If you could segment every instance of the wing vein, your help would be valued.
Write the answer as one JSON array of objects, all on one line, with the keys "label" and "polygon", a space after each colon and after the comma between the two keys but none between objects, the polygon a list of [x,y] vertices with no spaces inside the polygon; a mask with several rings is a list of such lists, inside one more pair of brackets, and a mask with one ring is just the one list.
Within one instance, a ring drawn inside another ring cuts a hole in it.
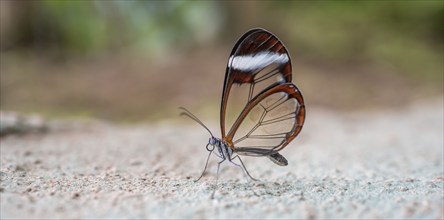
[{"label": "wing vein", "polygon": [[275,68],[271,70],[267,73],[262,76],[258,77],[260,78],[255,79],[255,83],[258,83],[264,81],[277,74],[281,72],[278,71],[278,67]]},{"label": "wing vein", "polygon": [[[273,119],[268,120],[263,122],[262,125],[267,125],[272,124],[283,121],[291,119],[295,119],[296,117],[296,115],[291,117],[287,117],[290,116],[288,115],[284,117],[281,117]],[[290,115],[293,114],[295,113],[291,113]]]},{"label": "wing vein", "polygon": [[[252,53],[255,53],[261,46],[265,44],[274,37],[271,35],[269,37],[260,44],[253,50],[252,49]],[[274,47],[274,43],[273,46],[271,47]],[[270,49],[269,47],[268,51]]]},{"label": "wing vein", "polygon": [[250,136],[257,128],[261,126],[261,124],[265,117],[267,113],[267,111],[266,111],[264,106],[261,105],[261,106],[263,109],[263,111],[260,119],[259,120],[247,134],[233,142],[233,144],[239,143],[240,141],[244,140]]}]

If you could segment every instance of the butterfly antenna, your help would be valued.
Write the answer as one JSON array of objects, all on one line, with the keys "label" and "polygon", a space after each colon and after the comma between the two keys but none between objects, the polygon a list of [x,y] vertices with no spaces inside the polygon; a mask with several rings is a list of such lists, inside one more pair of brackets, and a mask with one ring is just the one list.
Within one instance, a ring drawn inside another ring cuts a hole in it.
[{"label": "butterfly antenna", "polygon": [[187,109],[183,107],[179,107],[183,112],[180,113],[181,117],[183,115],[187,116],[198,123],[208,131],[212,137],[214,137],[212,133],[208,128],[208,127],[205,126],[202,121],[201,121],[193,114],[188,110]]}]

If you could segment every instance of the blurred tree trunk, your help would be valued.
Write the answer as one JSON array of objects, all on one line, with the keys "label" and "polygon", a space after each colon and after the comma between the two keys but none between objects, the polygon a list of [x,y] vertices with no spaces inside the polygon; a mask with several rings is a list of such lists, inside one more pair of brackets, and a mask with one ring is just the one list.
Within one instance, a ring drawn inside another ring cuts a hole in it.
[{"label": "blurred tree trunk", "polygon": [[32,1],[0,1],[0,6],[1,12],[0,16],[1,40],[1,49],[2,51],[12,47],[17,44],[21,44],[29,42],[32,34],[27,30],[31,29],[32,25],[30,21],[32,16]]}]

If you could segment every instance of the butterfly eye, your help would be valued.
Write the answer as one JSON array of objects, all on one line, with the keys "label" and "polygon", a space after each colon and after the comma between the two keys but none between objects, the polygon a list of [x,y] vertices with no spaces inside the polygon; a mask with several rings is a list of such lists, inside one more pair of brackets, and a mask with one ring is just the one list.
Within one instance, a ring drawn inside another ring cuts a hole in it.
[{"label": "butterfly eye", "polygon": [[209,140],[209,144],[211,145],[215,145],[217,141],[214,137],[210,137]]}]

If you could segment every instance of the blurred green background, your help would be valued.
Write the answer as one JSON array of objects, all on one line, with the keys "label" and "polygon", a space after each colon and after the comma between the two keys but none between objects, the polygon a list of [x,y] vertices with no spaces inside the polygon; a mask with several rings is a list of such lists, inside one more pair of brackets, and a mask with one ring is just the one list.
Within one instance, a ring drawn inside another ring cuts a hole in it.
[{"label": "blurred green background", "polygon": [[69,117],[91,117],[123,122],[132,122],[177,118],[178,106],[185,106],[194,112],[218,119],[218,110],[227,60],[233,45],[244,32],[255,27],[262,27],[276,34],[287,46],[292,57],[294,83],[302,90],[308,108],[322,108],[342,111],[390,108],[400,108],[418,100],[443,98],[443,48],[444,18],[443,1],[218,1],[11,1],[1,0],[1,111],[35,112],[50,118]]}]

